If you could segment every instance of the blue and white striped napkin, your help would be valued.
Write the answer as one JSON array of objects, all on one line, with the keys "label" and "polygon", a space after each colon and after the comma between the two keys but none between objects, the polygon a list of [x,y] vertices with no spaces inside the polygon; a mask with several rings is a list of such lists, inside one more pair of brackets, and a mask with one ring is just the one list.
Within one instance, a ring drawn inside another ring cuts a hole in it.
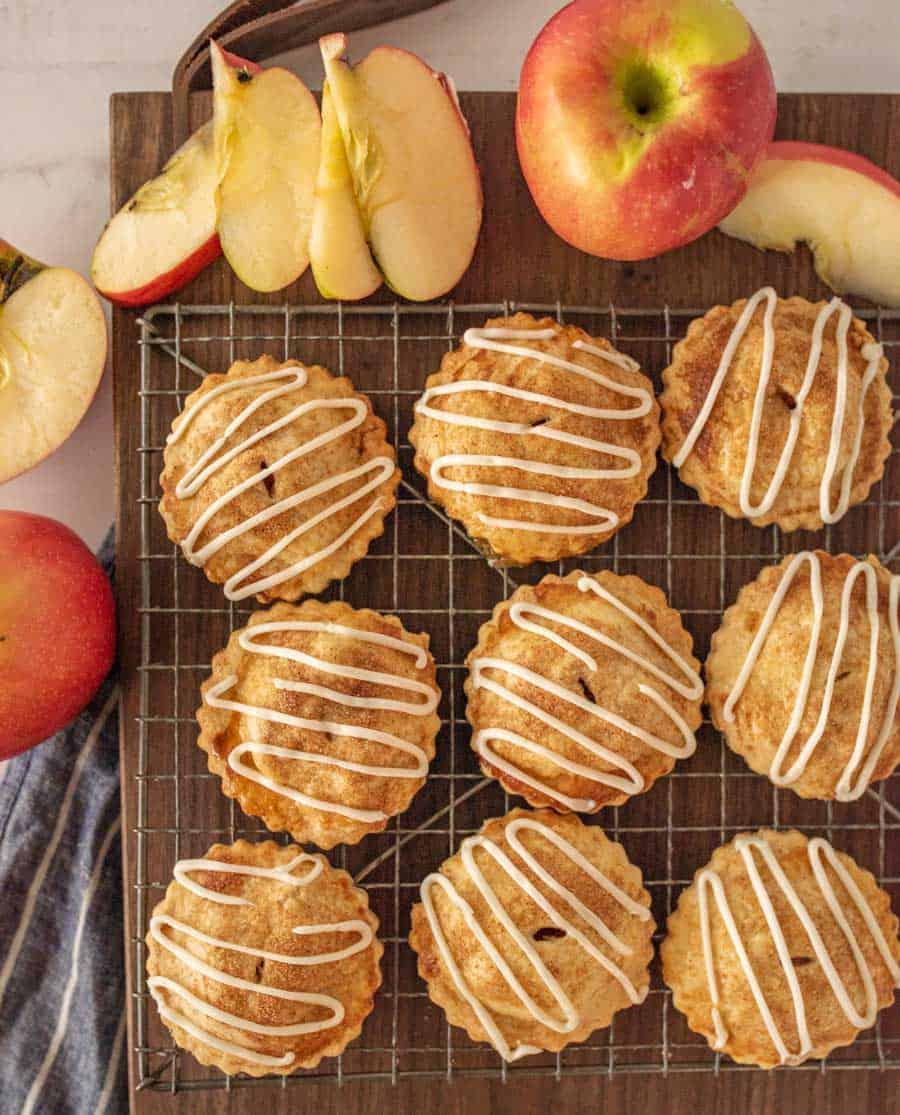
[{"label": "blue and white striped napkin", "polygon": [[[0,785],[0,1110],[5,1115],[111,1115],[128,1110],[126,1077],[119,781],[118,776],[117,683],[114,670],[90,705],[68,728],[7,764]],[[99,556],[108,572],[112,573],[113,539],[109,535]]]}]

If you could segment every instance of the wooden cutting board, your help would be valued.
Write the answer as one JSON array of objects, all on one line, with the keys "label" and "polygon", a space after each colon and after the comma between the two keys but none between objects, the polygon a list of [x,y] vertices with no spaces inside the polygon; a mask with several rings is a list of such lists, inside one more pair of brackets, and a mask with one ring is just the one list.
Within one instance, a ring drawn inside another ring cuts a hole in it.
[{"label": "wooden cutting board", "polygon": [[[818,298],[829,294],[814,274],[806,251],[784,256],[759,252],[716,233],[659,259],[629,265],[600,261],[571,249],[549,231],[536,212],[518,169],[513,136],[514,95],[475,93],[462,96],[485,184],[485,223],[476,258],[453,296],[459,302],[514,300],[628,307],[704,307],[745,296],[768,282],[782,293]],[[813,1110],[841,1115],[883,1112],[896,1097],[897,1073],[833,1070],[822,1074],[804,1071],[707,1073],[521,1080],[509,1083],[476,1079],[456,1080],[450,1087],[437,1080],[355,1083],[338,1089],[333,1083],[216,1092],[132,1094],[132,1109],[141,1112],[241,1113],[315,1110],[325,1115],[381,1110],[418,1114],[437,1103],[447,1112],[596,1112],[601,1104],[610,1115],[635,1111],[683,1113],[730,1111],[800,1115]],[[138,688],[140,579],[137,497],[139,482],[139,353],[135,312],[116,309],[113,315],[113,357],[118,500],[118,588],[122,682],[121,735],[125,903],[129,993],[133,990],[134,877],[136,785],[134,781]],[[897,174],[900,169],[900,95],[783,95],[779,102],[778,135],[850,147]],[[171,151],[171,108],[169,94],[116,94],[111,101],[111,175],[113,211],[160,166]],[[220,260],[178,295],[183,304],[319,302],[309,273],[291,290],[266,298],[245,289]],[[192,107],[196,125],[209,115],[209,94],[199,94]],[[134,1046],[134,1011],[129,1011],[129,1048]],[[703,789],[697,791],[697,810],[703,809]],[[191,632],[186,631],[186,651],[190,654]]]}]

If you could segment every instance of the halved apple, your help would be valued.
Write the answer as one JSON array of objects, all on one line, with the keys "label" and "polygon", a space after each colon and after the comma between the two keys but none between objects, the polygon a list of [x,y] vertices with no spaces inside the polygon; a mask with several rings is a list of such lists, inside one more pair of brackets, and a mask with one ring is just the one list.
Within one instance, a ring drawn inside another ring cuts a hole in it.
[{"label": "halved apple", "polygon": [[769,144],[766,156],[752,180],[746,196],[718,227],[725,233],[760,247],[790,252],[803,240],[812,248],[817,273],[834,291],[853,293],[885,306],[900,307],[900,182],[868,160],[849,151],[818,144],[782,141]]},{"label": "halved apple", "polygon": [[102,306],[87,281],[71,269],[47,267],[21,253],[0,239],[0,484],[38,463],[71,435],[89,406],[102,377],[107,351],[107,330]]},{"label": "halved apple", "polygon": [[421,59],[403,49],[381,46],[374,49],[353,69],[342,58],[348,45],[344,34],[331,34],[320,39],[320,48],[343,139],[356,199],[372,254],[388,284],[400,295],[416,302],[440,297],[455,285],[467,268],[475,250],[482,217],[481,185],[467,126],[448,78],[431,70]]},{"label": "halved apple", "polygon": [[322,149],[315,194],[309,250],[311,265],[316,284],[323,297],[346,300],[359,300],[374,292],[382,284],[382,275],[372,258],[366,239],[366,232],[356,199],[341,132],[327,81],[322,89]]},{"label": "halved apple", "polygon": [[224,254],[240,280],[257,292],[271,292],[286,287],[306,271],[321,134],[319,111],[312,94],[295,75],[282,68],[261,69],[225,53],[213,42],[211,46],[214,87],[214,135],[219,182],[217,194],[218,230]]},{"label": "halved apple", "polygon": [[161,299],[184,286],[219,256],[221,250],[217,233],[215,196],[217,178],[212,126],[211,122],[194,133],[166,164],[158,176],[143,185],[109,222],[95,249],[92,265],[92,279],[99,292],[114,303],[125,306],[142,306]]}]

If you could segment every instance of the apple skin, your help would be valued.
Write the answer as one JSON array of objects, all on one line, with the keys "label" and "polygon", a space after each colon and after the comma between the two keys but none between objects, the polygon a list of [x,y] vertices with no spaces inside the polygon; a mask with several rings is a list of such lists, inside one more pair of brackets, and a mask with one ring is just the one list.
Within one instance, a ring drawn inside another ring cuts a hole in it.
[{"label": "apple skin", "polygon": [[113,663],[116,642],[115,605],[109,580],[92,553],[72,530],[55,520],[23,512],[0,510],[0,759],[5,759],[35,746],[71,721],[91,700]]},{"label": "apple skin", "polygon": [[863,156],[845,149],[822,144],[800,141],[774,141],[768,145],[765,155],[767,160],[818,162],[843,168],[866,176],[900,198],[900,182],[886,171]]},{"label": "apple skin", "polygon": [[158,302],[188,284],[221,255],[221,247],[218,234],[215,234],[198,249],[179,264],[142,287],[126,292],[114,292],[98,289],[100,294],[113,304],[126,308],[138,308]]},{"label": "apple skin", "polygon": [[544,220],[567,242],[593,255],[622,260],[642,260],[692,241],[717,224],[739,201],[774,132],[777,99],[771,69],[759,40],[730,0],[575,0],[550,20],[530,49],[521,73],[516,120],[517,145],[523,174]]}]

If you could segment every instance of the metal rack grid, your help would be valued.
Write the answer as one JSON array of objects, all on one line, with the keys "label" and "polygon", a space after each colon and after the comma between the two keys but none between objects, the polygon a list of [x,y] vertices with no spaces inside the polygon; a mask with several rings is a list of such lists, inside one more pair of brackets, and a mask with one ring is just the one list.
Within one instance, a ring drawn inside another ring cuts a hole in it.
[{"label": "metal rack grid", "polygon": [[[157,306],[140,318],[140,478],[141,660],[137,746],[133,941],[136,1080],[138,1088],[169,1091],[255,1086],[290,1087],[307,1080],[499,1077],[746,1071],[687,1029],[654,965],[650,996],[583,1044],[511,1065],[448,1024],[426,995],[407,944],[408,912],[422,877],[455,851],[462,838],[514,804],[494,781],[483,778],[469,746],[462,690],[463,663],[479,626],[518,583],[537,581],[550,567],[542,565],[510,572],[490,568],[461,529],[427,500],[406,438],[413,403],[428,375],[469,326],[520,309],[581,325],[637,358],[655,382],[696,310],[494,303],[385,306]],[[408,628],[429,630],[443,692],[441,733],[430,777],[407,812],[355,847],[336,850],[330,858],[365,885],[382,926],[384,982],[361,1036],[341,1056],[289,1077],[228,1077],[176,1050],[145,989],[145,938],[150,912],[165,891],[175,859],[203,854],[214,841],[271,835],[224,796],[193,740],[197,694],[212,655],[251,611],[232,604],[168,543],[156,506],[164,438],[175,415],[202,375],[265,352],[346,371],[388,424],[404,475],[396,510],[368,555],[326,595],[397,614]],[[696,754],[646,794],[588,820],[609,830],[643,871],[658,926],[663,927],[679,891],[716,847],[740,831],[766,825],[823,833],[872,869],[900,907],[896,840],[900,825],[900,774],[850,805],[805,801],[752,773],[724,745],[705,720]],[[592,555],[557,565],[561,575],[576,567],[634,572],[663,587],[694,636],[697,657],[705,657],[710,635],[740,586],[787,553],[819,544],[832,551],[873,552],[900,571],[900,440],[867,503],[824,532],[784,535],[775,527],[760,530],[702,505],[662,461],[632,523]],[[900,1008],[894,1007],[854,1045],[794,1071],[900,1068]],[[900,312],[863,312],[887,351],[900,349]],[[428,601],[415,597],[424,583]]]}]

